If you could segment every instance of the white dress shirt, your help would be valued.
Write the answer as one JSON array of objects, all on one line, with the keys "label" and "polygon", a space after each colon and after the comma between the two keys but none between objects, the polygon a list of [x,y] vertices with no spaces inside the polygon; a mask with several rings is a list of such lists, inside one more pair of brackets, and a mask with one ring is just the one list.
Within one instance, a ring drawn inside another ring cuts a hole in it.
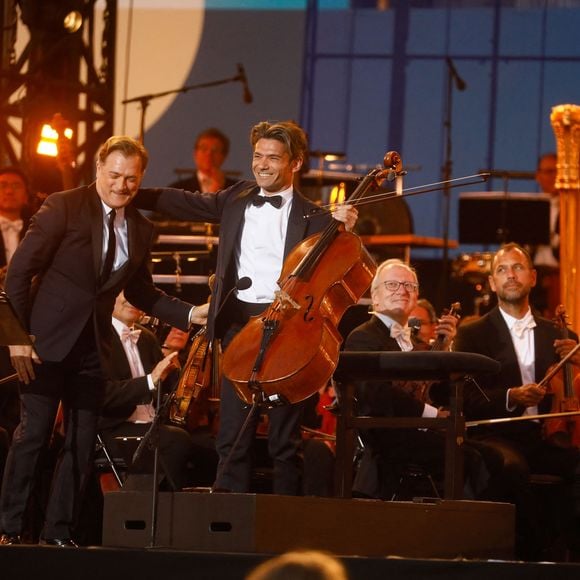
[{"label": "white dress shirt", "polygon": [[[124,208],[117,208],[114,225],[116,240],[116,244],[115,257],[112,270],[113,272],[121,268],[127,262],[129,257],[128,248],[128,242],[127,221],[126,223]],[[109,235],[109,215],[112,209],[102,201],[103,211],[103,233],[102,256],[102,263],[104,263],[107,250]]]},{"label": "white dress shirt", "polygon": [[0,215],[0,231],[3,238],[4,246],[5,250],[6,264],[9,263],[20,241],[20,233],[24,224],[21,219],[15,220],[10,220]]},{"label": "white dress shirt", "polygon": [[[252,280],[252,284],[248,289],[238,291],[237,296],[240,301],[254,303],[270,303],[274,300],[275,292],[279,290],[278,281],[281,273],[284,260],[284,252],[289,216],[292,204],[293,190],[292,187],[278,193],[283,199],[282,205],[279,209],[267,203],[259,207],[249,203],[244,214],[244,223],[239,252],[237,259],[238,280],[246,276]],[[260,191],[259,195],[265,195],[265,191]]]},{"label": "white dress shirt", "polygon": [[[534,334],[533,329],[536,325],[530,309],[522,319],[516,319],[499,308],[500,312],[508,327],[517,357],[518,365],[521,373],[523,384],[531,384],[536,382],[535,375],[535,355]],[[537,414],[538,410],[537,406],[526,407],[524,414],[532,415]],[[515,407],[508,406],[509,396],[509,388],[506,394],[506,409],[512,412]]]},{"label": "white dress shirt", "polygon": [[[137,378],[145,376],[145,372],[136,343],[129,338],[125,339],[122,338],[124,330],[133,330],[119,320],[113,317],[112,322],[114,328],[119,336],[130,367],[132,378]],[[148,423],[152,421],[155,415],[154,406],[150,403],[137,405],[135,410],[131,416],[127,419],[128,422],[141,423]],[[148,386],[151,391],[154,387],[150,373],[147,377]]]}]

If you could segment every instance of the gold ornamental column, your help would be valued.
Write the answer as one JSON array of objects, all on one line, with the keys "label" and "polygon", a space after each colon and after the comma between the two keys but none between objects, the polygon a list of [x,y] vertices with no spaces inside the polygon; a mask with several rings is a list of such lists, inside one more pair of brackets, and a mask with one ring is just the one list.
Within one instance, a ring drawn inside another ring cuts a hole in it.
[{"label": "gold ornamental column", "polygon": [[557,154],[557,176],[555,185],[560,194],[560,266],[561,300],[567,310],[572,328],[576,330],[580,330],[580,239],[579,235],[580,213],[580,106],[566,104],[553,107],[550,119],[556,140]]}]

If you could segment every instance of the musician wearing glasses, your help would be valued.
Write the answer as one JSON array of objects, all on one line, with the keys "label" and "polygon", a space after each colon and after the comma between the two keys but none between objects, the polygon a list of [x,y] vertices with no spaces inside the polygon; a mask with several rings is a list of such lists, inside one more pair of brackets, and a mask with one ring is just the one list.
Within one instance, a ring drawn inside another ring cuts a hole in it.
[{"label": "musician wearing glasses", "polygon": [[[390,259],[380,264],[371,286],[372,311],[371,319],[356,328],[348,335],[345,345],[345,351],[412,351],[418,344],[408,324],[410,313],[415,309],[418,300],[419,286],[416,273],[410,266],[398,259]],[[429,430],[409,429],[379,429],[361,434],[367,445],[359,473],[365,473],[355,481],[356,491],[375,497],[388,496],[390,490],[383,487],[390,474],[381,474],[374,470],[372,454],[379,455],[379,465],[390,464],[400,466],[412,462],[421,466],[433,476],[440,479],[443,475],[444,453],[444,439],[441,433]],[[362,382],[357,385],[358,411],[361,415],[435,418],[448,416],[449,412],[423,401],[416,391],[417,383],[374,380]],[[445,337],[444,343],[447,350],[456,335],[457,317],[444,314],[436,325],[436,333]],[[479,458],[470,456],[466,462],[466,471],[474,475]]]},{"label": "musician wearing glasses", "polygon": [[[497,294],[498,305],[479,320],[460,326],[454,345],[455,350],[483,354],[498,361],[502,368],[497,375],[484,375],[475,377],[485,396],[477,389],[465,389],[464,411],[468,421],[497,418],[518,418],[550,412],[550,401],[545,388],[538,385],[550,367],[575,344],[575,338],[563,340],[561,332],[552,322],[538,316],[531,307],[529,298],[531,289],[536,285],[536,274],[529,253],[516,243],[503,245],[494,256],[489,282],[491,290]],[[516,550],[521,557],[533,559],[544,556],[546,527],[540,516],[536,498],[530,486],[530,473],[558,475],[571,486],[578,461],[578,449],[570,445],[562,434],[550,439],[544,437],[540,420],[518,420],[504,423],[485,424],[469,429],[468,436],[496,449],[502,455],[504,476],[494,494],[495,498],[513,502],[516,506]],[[571,506],[560,515],[572,513]]]}]

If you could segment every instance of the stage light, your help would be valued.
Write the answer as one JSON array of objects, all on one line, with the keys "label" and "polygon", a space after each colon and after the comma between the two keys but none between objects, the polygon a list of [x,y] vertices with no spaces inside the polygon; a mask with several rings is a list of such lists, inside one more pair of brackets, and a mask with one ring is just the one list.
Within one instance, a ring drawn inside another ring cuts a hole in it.
[{"label": "stage light", "polygon": [[335,203],[340,204],[345,202],[346,196],[346,182],[341,182],[333,187],[330,193],[329,199],[329,203],[333,204]]},{"label": "stage light", "polygon": [[52,36],[59,36],[67,33],[73,34],[79,31],[83,24],[83,16],[81,11],[82,5],[82,0],[19,0],[22,21],[29,29],[32,35],[40,33]]},{"label": "stage light", "polygon": [[[59,133],[52,128],[50,124],[44,124],[41,131],[41,136],[36,151],[38,154],[51,157],[57,157],[58,153],[58,145]],[[70,140],[73,135],[73,130],[70,128],[65,128],[63,133],[66,138]]]},{"label": "stage light", "polygon": [[83,23],[83,19],[81,13],[76,10],[68,12],[64,18],[63,23],[64,29],[69,33],[73,34],[78,31],[81,27]]}]

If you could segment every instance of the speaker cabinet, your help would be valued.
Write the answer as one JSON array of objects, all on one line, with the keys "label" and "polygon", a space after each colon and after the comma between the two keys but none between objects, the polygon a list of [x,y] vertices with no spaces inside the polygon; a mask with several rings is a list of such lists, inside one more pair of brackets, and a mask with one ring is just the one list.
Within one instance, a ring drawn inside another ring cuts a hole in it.
[{"label": "speaker cabinet", "polygon": [[[281,553],[291,549],[321,549],[341,555],[380,556],[393,555],[420,558],[454,558],[458,556],[484,558],[512,558],[514,546],[514,510],[511,504],[466,501],[410,502],[386,502],[374,500],[297,497],[270,495],[177,492],[159,494],[156,541],[155,546],[181,550],[232,553]],[[151,545],[151,518],[152,500],[150,492],[119,492],[105,493],[104,510],[103,545],[113,547],[145,547]]]}]

